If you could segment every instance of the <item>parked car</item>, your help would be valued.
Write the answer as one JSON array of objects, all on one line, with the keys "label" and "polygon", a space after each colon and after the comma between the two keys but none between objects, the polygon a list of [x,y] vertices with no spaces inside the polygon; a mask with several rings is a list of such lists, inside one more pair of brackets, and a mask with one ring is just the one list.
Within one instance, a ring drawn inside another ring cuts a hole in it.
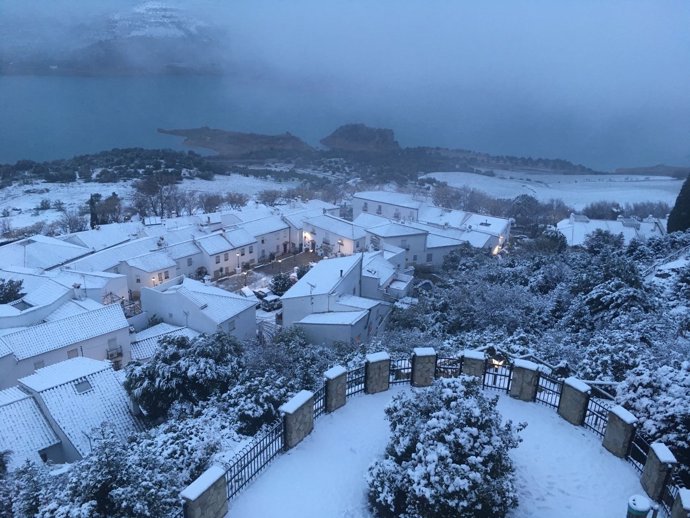
[{"label": "parked car", "polygon": [[246,287],[244,287],[239,290],[239,294],[256,303],[256,307],[257,309],[261,307],[261,302],[250,288]]},{"label": "parked car", "polygon": [[260,300],[262,300],[267,296],[272,294],[271,290],[267,288],[258,288],[253,290],[254,295]]},{"label": "parked car", "polygon": [[276,294],[271,294],[264,297],[261,302],[261,308],[265,311],[273,311],[282,308],[282,300]]}]

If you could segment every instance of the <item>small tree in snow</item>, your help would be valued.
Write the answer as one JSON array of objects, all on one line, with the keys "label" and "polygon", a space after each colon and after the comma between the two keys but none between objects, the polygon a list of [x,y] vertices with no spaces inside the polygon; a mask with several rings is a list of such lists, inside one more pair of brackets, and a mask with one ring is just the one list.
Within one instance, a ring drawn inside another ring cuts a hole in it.
[{"label": "small tree in snow", "polygon": [[125,388],[151,419],[157,419],[165,416],[173,403],[188,403],[195,404],[208,399],[214,395],[224,393],[241,378],[244,368],[243,352],[241,346],[234,337],[223,333],[218,333],[211,336],[202,336],[193,340],[186,337],[166,337],[161,340],[156,354],[146,363],[133,362],[128,365]]},{"label": "small tree in snow", "polygon": [[8,279],[10,280],[0,279],[0,304],[6,304],[20,299],[24,294],[22,291],[23,281]]},{"label": "small tree in snow", "polygon": [[484,518],[505,516],[508,511],[517,505],[513,464],[508,453],[520,443],[517,433],[524,425],[516,427],[510,422],[503,424],[495,405],[498,397],[491,399],[483,395],[479,381],[474,378],[463,376],[459,378],[437,380],[431,388],[410,394],[404,393],[397,395],[386,410],[392,433],[385,457],[371,465],[368,472],[369,502],[376,516],[383,518],[439,518],[453,516]]},{"label": "small tree in snow", "polygon": [[280,273],[275,275],[272,279],[270,283],[270,288],[276,295],[281,296],[290,289],[293,284],[292,280],[288,273]]}]

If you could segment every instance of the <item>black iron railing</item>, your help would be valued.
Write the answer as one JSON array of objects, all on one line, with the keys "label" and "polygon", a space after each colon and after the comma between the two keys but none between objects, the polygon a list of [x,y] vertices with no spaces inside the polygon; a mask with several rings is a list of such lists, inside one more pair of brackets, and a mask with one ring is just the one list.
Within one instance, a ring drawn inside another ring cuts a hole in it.
[{"label": "black iron railing", "polygon": [[651,443],[651,440],[639,430],[637,430],[631,443],[629,451],[626,460],[631,463],[636,470],[641,473],[646,462]]},{"label": "black iron railing", "polygon": [[314,392],[314,400],[313,405],[314,419],[318,418],[325,413],[326,404],[325,403],[326,393],[326,389],[325,385],[320,388]]},{"label": "black iron railing", "polygon": [[437,357],[436,363],[435,374],[435,378],[444,378],[457,377],[462,374],[463,357],[461,356],[457,358],[451,357]]},{"label": "black iron railing", "polygon": [[536,394],[535,401],[557,409],[559,405],[563,382],[557,379],[551,377],[543,373],[540,373],[538,383]]},{"label": "black iron railing", "polygon": [[352,370],[347,371],[347,385],[346,396],[348,397],[365,391],[365,367],[364,365],[360,367]]},{"label": "black iron railing", "polygon": [[605,435],[605,432],[608,421],[608,412],[613,403],[596,397],[590,397],[585,417],[584,426],[602,437]]},{"label": "black iron railing", "polygon": [[671,516],[671,509],[675,500],[678,495],[680,487],[683,487],[683,482],[674,475],[670,475],[667,479],[664,486],[661,497],[661,505],[668,516]]},{"label": "black iron railing", "polygon": [[227,490],[227,498],[231,499],[260,473],[284,449],[284,434],[283,421],[281,420],[264,434],[253,440],[234,457],[225,474]]},{"label": "black iron railing", "polygon": [[489,359],[485,361],[484,368],[484,374],[482,378],[483,387],[503,390],[507,392],[509,391],[512,378],[512,365],[499,363]]},{"label": "black iron railing", "polygon": [[390,371],[390,384],[410,383],[412,375],[412,361],[408,358],[391,360]]}]

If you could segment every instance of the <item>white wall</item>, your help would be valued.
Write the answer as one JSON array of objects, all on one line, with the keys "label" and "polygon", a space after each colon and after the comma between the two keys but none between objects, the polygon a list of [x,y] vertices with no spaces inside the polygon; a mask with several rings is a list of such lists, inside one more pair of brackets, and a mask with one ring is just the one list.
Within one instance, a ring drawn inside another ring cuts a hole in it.
[{"label": "white wall", "polygon": [[403,207],[389,203],[364,200],[356,197],[352,199],[353,215],[353,219],[363,213],[367,213],[381,216],[390,219],[403,219],[416,221],[418,217],[418,210],[410,208]]}]

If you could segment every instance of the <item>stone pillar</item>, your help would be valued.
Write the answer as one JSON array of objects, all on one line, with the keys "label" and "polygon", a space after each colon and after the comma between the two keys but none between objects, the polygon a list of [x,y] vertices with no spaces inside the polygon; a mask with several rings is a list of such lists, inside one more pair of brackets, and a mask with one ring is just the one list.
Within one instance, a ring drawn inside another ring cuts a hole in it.
[{"label": "stone pillar", "polygon": [[558,414],[573,425],[579,426],[583,424],[588,406],[591,389],[586,383],[574,377],[569,377],[564,380],[558,408]]},{"label": "stone pillar", "polygon": [[671,518],[686,518],[690,517],[690,490],[685,488],[680,488],[677,496],[673,504],[671,511]]},{"label": "stone pillar", "polygon": [[223,518],[228,512],[228,495],[226,486],[225,475],[226,469],[218,465],[213,465],[203,473],[180,493],[180,497],[184,500],[184,518]]},{"label": "stone pillar", "polygon": [[603,441],[603,446],[610,452],[618,457],[623,458],[627,456],[631,443],[634,437],[637,420],[635,416],[620,406],[615,406],[609,410],[607,424]]},{"label": "stone pillar", "polygon": [[641,485],[651,499],[655,501],[660,500],[667,478],[671,474],[673,467],[678,461],[665,444],[658,442],[654,442],[650,447],[641,478]]},{"label": "stone pillar", "polygon": [[423,387],[430,386],[433,382],[435,377],[436,361],[437,356],[435,350],[429,346],[425,348],[416,348],[413,350],[412,363],[412,385],[416,387]]},{"label": "stone pillar", "polygon": [[324,373],[325,383],[325,410],[328,414],[345,405],[346,401],[347,383],[347,370],[341,366],[335,366]]},{"label": "stone pillar", "polygon": [[509,393],[511,397],[524,401],[535,401],[539,379],[538,364],[527,360],[517,359],[513,365],[512,378]]},{"label": "stone pillar", "polygon": [[313,430],[314,414],[313,406],[314,400],[314,396],[313,392],[302,390],[286,403],[282,405],[279,409],[283,415],[284,429],[284,449],[287,450],[291,449],[304,439]]},{"label": "stone pillar", "polygon": [[367,355],[365,365],[365,394],[372,394],[388,390],[390,382],[390,355],[386,352],[380,352]]},{"label": "stone pillar", "polygon": [[464,350],[463,353],[462,374],[483,378],[485,371],[485,360],[486,360],[484,352],[473,350]]}]

